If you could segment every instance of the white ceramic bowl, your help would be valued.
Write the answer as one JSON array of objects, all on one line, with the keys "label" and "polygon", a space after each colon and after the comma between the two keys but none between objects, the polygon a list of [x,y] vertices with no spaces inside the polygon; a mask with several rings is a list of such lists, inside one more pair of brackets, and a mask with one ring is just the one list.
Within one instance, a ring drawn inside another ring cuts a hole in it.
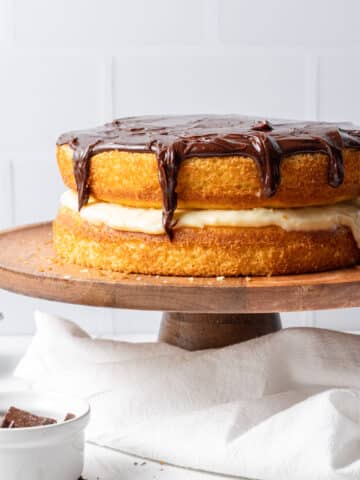
[{"label": "white ceramic bowl", "polygon": [[90,407],[86,401],[70,397],[35,393],[31,392],[18,392],[14,393],[0,393],[0,415],[4,414],[11,405],[38,415],[52,417],[61,422],[67,413],[73,413],[77,417],[69,421],[51,425],[28,428],[10,429],[0,429],[0,478],[6,480],[77,480],[83,471],[85,437],[84,432],[90,418]]}]

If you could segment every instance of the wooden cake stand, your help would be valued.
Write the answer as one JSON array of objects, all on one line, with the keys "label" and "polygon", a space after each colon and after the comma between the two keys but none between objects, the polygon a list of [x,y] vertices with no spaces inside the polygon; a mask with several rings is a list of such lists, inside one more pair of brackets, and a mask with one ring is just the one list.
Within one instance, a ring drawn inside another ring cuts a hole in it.
[{"label": "wooden cake stand", "polygon": [[273,332],[281,328],[279,311],[295,311],[352,307],[360,306],[360,267],[315,274],[269,277],[223,278],[169,277],[114,273],[59,263],[53,252],[51,223],[41,223],[0,232],[0,288],[26,295],[51,300],[86,305],[164,311],[159,339],[189,350],[220,347]]}]

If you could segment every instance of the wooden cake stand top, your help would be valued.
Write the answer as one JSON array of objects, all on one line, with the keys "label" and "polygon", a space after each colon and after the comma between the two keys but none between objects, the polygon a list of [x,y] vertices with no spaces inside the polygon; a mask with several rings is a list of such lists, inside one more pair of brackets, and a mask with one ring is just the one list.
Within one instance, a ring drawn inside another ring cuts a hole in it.
[{"label": "wooden cake stand top", "polygon": [[41,223],[8,230],[0,233],[0,288],[35,297],[64,302],[87,305],[176,312],[211,313],[253,313],[326,309],[360,306],[360,267],[315,274],[269,277],[222,278],[169,277],[114,273],[74,266],[61,264],[55,258],[52,246],[52,230],[51,223]]}]

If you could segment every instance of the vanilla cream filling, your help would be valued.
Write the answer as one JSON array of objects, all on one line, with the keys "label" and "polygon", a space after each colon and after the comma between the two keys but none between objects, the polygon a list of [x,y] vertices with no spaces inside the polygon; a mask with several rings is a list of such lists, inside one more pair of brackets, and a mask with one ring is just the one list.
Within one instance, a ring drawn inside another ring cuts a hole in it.
[{"label": "vanilla cream filling", "polygon": [[[174,228],[187,227],[202,228],[206,226],[213,227],[264,227],[272,225],[278,226],[287,231],[303,231],[330,230],[340,226],[345,226],[350,228],[357,243],[360,248],[360,199],[350,202],[346,202],[328,206],[285,209],[257,208],[246,210],[177,210],[174,217],[177,223]],[[164,229],[162,223],[162,210],[150,208],[149,209],[128,207],[122,205],[96,201],[91,197],[89,203],[80,210],[79,215],[86,221],[96,224],[104,224],[114,229],[120,230],[141,232],[151,234],[164,234]],[[61,198],[61,205],[77,212],[77,195],[69,190],[64,193]]]}]

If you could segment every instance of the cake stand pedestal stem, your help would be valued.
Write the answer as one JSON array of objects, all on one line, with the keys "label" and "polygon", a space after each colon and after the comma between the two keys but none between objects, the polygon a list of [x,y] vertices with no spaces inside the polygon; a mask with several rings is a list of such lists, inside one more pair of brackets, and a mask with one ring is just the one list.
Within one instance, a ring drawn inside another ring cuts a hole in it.
[{"label": "cake stand pedestal stem", "polygon": [[178,313],[172,312],[163,314],[159,335],[159,341],[165,342],[182,348],[188,350],[200,350],[210,348],[218,348],[233,344],[271,333],[275,332],[281,329],[280,313],[227,314],[205,313],[196,314],[194,313]]}]

